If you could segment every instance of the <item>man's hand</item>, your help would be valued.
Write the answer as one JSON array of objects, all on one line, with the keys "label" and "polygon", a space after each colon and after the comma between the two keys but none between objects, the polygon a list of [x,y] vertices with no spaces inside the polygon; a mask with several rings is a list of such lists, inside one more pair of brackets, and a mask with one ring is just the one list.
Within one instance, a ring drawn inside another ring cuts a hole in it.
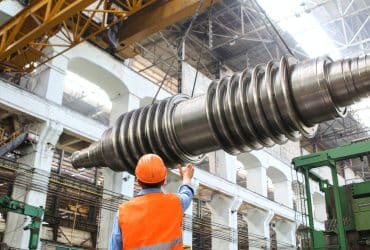
[{"label": "man's hand", "polygon": [[191,184],[191,180],[194,174],[194,168],[192,164],[190,163],[189,163],[184,167],[183,168],[181,164],[178,164],[178,166],[179,172],[182,178],[183,182],[183,184]]}]

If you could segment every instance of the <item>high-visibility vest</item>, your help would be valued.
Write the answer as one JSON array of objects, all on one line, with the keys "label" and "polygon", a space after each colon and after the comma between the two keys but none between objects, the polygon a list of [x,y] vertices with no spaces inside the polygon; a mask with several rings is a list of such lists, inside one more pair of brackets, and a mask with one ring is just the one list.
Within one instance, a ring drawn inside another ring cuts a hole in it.
[{"label": "high-visibility vest", "polygon": [[152,193],[140,196],[139,196],[130,201],[120,205],[119,210],[118,219],[123,241],[123,249],[126,250],[130,249],[141,250],[167,250],[172,249],[174,250],[183,249],[182,238],[182,233],[183,213],[180,198],[175,194]]}]

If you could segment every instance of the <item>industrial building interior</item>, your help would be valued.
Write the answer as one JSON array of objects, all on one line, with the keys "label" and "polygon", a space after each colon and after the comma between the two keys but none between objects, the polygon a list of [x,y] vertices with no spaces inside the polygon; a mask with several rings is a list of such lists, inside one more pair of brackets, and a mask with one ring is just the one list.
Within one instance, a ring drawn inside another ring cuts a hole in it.
[{"label": "industrial building interior", "polygon": [[191,207],[185,212],[183,224],[183,249],[370,249],[370,53],[370,2],[365,0],[38,0],[0,0],[0,249],[108,249],[113,221],[119,205],[135,197],[140,190],[133,174],[137,158],[145,153],[153,152],[163,156],[169,169],[164,191],[175,192],[182,181],[174,164],[193,162],[195,167],[193,186],[195,193]]}]

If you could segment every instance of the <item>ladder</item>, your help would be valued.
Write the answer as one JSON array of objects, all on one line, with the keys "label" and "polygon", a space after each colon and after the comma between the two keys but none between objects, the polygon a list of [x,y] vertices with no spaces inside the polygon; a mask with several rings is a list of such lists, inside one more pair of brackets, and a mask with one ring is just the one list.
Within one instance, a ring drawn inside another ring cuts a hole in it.
[{"label": "ladder", "polygon": [[310,243],[309,245],[310,239],[308,220],[307,201],[307,195],[304,188],[305,183],[305,179],[303,177],[302,182],[302,184],[299,180],[298,172],[296,170],[296,176],[298,192],[298,203],[297,208],[295,211],[295,220],[297,221],[301,221],[303,228],[299,229],[298,228],[298,233],[301,237],[301,244],[303,249],[309,249]]}]

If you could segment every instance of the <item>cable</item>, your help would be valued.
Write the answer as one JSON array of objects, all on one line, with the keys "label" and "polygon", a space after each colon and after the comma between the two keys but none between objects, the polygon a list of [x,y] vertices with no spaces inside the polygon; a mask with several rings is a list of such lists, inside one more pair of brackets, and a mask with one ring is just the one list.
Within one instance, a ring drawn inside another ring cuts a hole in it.
[{"label": "cable", "polygon": [[161,84],[160,84],[158,89],[155,94],[152,101],[152,104],[154,104],[160,91],[162,88],[168,75],[170,70],[172,69],[173,65],[176,60],[177,59],[173,59],[170,66],[167,70],[163,79],[161,82]]},{"label": "cable", "polygon": [[202,43],[201,49],[198,59],[196,66],[196,72],[194,80],[192,89],[191,96],[192,98],[194,95],[194,93],[196,85],[199,69],[200,62],[203,54],[203,50],[204,46],[205,38],[203,38]]},{"label": "cable", "polygon": [[[52,204],[52,198],[55,196],[66,201],[76,202],[82,206],[92,206],[96,208],[97,215],[92,223],[81,218],[75,220],[74,224],[85,228],[85,230],[97,230],[100,215],[103,209],[107,211],[116,212],[119,205],[124,202],[129,200],[124,197],[111,191],[103,189],[99,192],[90,191],[98,188],[97,187],[79,182],[76,183],[74,179],[57,175],[53,173],[50,176],[42,172],[35,172],[31,169],[25,169],[26,165],[9,162],[10,166],[6,167],[4,161],[0,160],[0,168],[9,170],[11,169],[17,173],[19,177],[14,177],[13,185],[21,188],[34,190],[38,192],[43,192],[47,194],[47,202],[45,206],[45,217],[59,218],[48,212]],[[241,232],[234,228],[218,223],[211,221],[210,211],[206,217],[184,215],[183,229],[199,235],[199,237],[216,238],[231,242],[234,242],[242,240],[246,242],[251,246],[260,246],[275,241],[267,239],[263,236],[245,232]],[[8,181],[12,182],[12,177],[3,177],[2,182]],[[287,243],[277,242],[278,246],[287,246]],[[78,193],[78,197],[73,197],[74,192],[71,189]],[[74,182],[72,187],[68,182]],[[194,199],[194,202],[201,202],[197,199]]]},{"label": "cable", "polygon": [[[285,48],[288,52],[289,54],[295,58],[297,58],[295,54],[293,52],[289,47],[283,38],[280,33],[272,22],[269,17],[265,11],[259,4],[256,0],[253,0],[253,2],[262,13],[265,17],[272,28]],[[267,29],[268,27],[268,26],[263,19],[263,21],[265,25]]]},{"label": "cable", "polygon": [[[193,16],[181,40],[176,49],[176,51],[180,51],[179,50],[183,44],[185,44],[186,39],[192,27],[194,22],[198,16],[199,13],[203,4],[204,0],[201,0],[197,8],[197,10]],[[166,73],[155,95],[152,101],[152,105],[155,102],[158,95],[163,86],[164,83],[170,70],[172,67],[175,60],[176,59],[174,59],[171,64],[171,65],[166,72]]]},{"label": "cable", "polygon": [[[198,60],[196,66],[196,72],[192,89],[191,96],[192,98],[194,95],[194,93],[196,85],[197,77],[198,77],[199,67],[201,61],[202,55],[203,57],[203,52],[205,40],[205,35],[202,40],[202,43],[200,52]],[[213,5],[214,0],[212,0],[210,4],[210,8],[208,12],[208,19],[210,20],[212,15]]]}]

